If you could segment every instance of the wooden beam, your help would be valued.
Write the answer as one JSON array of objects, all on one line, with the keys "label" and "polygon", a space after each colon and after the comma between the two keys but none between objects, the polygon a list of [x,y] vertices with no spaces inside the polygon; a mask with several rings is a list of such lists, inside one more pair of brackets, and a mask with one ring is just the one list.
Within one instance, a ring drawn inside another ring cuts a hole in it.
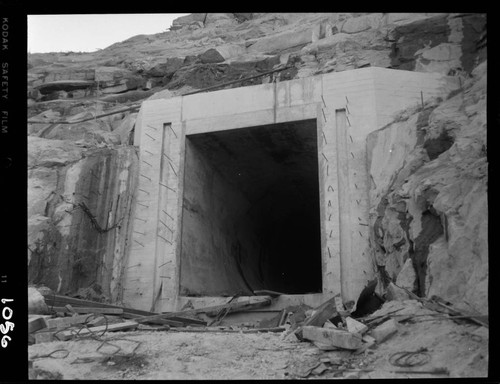
[{"label": "wooden beam", "polygon": [[67,327],[74,324],[84,324],[87,319],[91,318],[91,315],[74,315],[76,316],[58,318],[46,319],[47,327],[50,329],[57,328],[59,329]]},{"label": "wooden beam", "polygon": [[[90,313],[99,314],[120,315],[124,313],[124,310],[121,308],[110,308],[88,307],[72,307],[73,311],[80,314],[92,314]],[[57,312],[67,312],[65,308],[66,307],[53,307],[52,309]]]},{"label": "wooden beam", "polygon": [[[138,323],[133,321],[127,321],[120,323],[100,326],[89,328],[83,328],[78,332],[78,336],[82,336],[87,335],[92,332],[98,334],[104,331],[109,332],[125,330],[134,329],[138,326]],[[76,336],[76,332],[72,330],[69,330],[58,333],[57,338],[63,341],[71,339]]]},{"label": "wooden beam", "polygon": [[252,329],[220,329],[216,327],[210,328],[212,327],[206,327],[202,328],[173,328],[169,331],[178,332],[204,333],[261,333],[274,332],[276,333],[283,332],[287,329],[283,327],[262,328]]},{"label": "wooden beam", "polygon": [[202,308],[186,310],[184,311],[167,313],[137,318],[134,320],[140,323],[158,319],[166,319],[171,318],[175,316],[192,315],[203,313],[216,313],[221,310],[229,308],[231,312],[243,311],[250,309],[259,308],[263,306],[267,306],[271,304],[271,297],[264,297],[253,300],[247,300],[236,302],[231,302],[230,304],[206,307]]}]

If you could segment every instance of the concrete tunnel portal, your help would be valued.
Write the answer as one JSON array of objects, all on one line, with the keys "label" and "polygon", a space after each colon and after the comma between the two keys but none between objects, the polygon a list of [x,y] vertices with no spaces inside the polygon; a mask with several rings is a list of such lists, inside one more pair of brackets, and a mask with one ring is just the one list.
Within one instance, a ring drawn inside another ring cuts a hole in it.
[{"label": "concrete tunnel portal", "polygon": [[125,259],[116,267],[117,285],[126,306],[151,311],[177,311],[189,304],[199,307],[226,303],[228,296],[239,295],[248,297],[256,290],[271,290],[285,293],[273,302],[272,309],[300,302],[314,307],[338,294],[344,302],[356,300],[365,285],[374,278],[376,272],[370,247],[370,191],[374,180],[369,179],[366,140],[370,133],[388,124],[399,111],[435,97],[442,97],[458,86],[455,80],[442,75],[370,67],[272,83],[146,101],[142,103],[134,131],[134,145],[138,150],[140,162],[133,208],[134,221],[130,228]]},{"label": "concrete tunnel portal", "polygon": [[254,290],[268,289],[290,294],[320,293],[322,288],[320,214],[319,192],[317,128],[316,118],[299,121],[188,135],[185,142],[184,187],[182,206],[180,273],[180,294],[184,296],[204,296],[251,295]]}]

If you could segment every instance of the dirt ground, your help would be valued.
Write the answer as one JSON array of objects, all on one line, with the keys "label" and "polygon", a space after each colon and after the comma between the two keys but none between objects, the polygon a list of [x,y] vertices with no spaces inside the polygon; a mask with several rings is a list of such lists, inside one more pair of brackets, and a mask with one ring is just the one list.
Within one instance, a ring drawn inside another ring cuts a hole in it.
[{"label": "dirt ground", "polygon": [[[30,372],[30,379],[117,379],[121,380],[200,379],[288,379],[311,378],[331,379],[340,378],[435,378],[458,377],[486,377],[488,373],[488,328],[476,325],[428,316],[432,312],[414,303],[399,308],[399,315],[411,314],[409,318],[400,317],[397,333],[388,339],[359,354],[344,350],[324,351],[307,341],[298,341],[294,335],[286,338],[284,333],[200,333],[165,331],[138,330],[127,332],[108,332],[100,340],[86,339],[36,344],[29,346],[29,358],[34,362]],[[405,368],[392,365],[389,359],[395,352],[414,351],[426,347],[428,362],[424,365]],[[39,357],[58,349],[66,349],[70,354],[61,358]],[[440,367],[444,373],[398,373],[394,371],[429,371]],[[399,305],[389,301],[380,309],[388,313]]]}]

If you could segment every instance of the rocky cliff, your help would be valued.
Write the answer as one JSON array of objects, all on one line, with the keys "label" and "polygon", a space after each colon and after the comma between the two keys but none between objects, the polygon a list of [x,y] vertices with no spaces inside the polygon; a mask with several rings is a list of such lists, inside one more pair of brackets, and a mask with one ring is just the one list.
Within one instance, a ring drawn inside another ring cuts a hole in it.
[{"label": "rocky cliff", "polygon": [[266,13],[204,14],[179,17],[168,31],[154,35],[139,35],[96,52],[32,54],[28,57],[29,244],[28,253],[30,283],[44,284],[61,293],[74,293],[93,285],[94,291],[110,300],[120,300],[119,285],[124,260],[138,158],[130,139],[140,102],[149,98],[166,98],[214,86],[230,88],[370,66],[440,73],[460,77],[463,87],[446,100],[436,100],[417,110],[403,111],[396,121],[372,134],[367,143],[372,180],[371,199],[373,256],[383,282],[394,280],[421,295],[436,295],[485,308],[487,293],[487,181],[485,99],[486,77],[486,16],[481,14],[289,13]]}]

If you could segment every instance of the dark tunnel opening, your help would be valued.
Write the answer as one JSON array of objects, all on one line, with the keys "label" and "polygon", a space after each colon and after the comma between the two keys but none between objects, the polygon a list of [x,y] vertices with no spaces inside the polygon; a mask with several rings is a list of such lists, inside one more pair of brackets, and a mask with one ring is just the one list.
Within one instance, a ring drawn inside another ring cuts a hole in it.
[{"label": "dark tunnel opening", "polygon": [[251,295],[252,291],[265,289],[291,294],[320,293],[322,288],[320,218],[316,119],[191,135],[186,137],[180,275],[180,294],[186,296],[229,296],[237,294]]}]

